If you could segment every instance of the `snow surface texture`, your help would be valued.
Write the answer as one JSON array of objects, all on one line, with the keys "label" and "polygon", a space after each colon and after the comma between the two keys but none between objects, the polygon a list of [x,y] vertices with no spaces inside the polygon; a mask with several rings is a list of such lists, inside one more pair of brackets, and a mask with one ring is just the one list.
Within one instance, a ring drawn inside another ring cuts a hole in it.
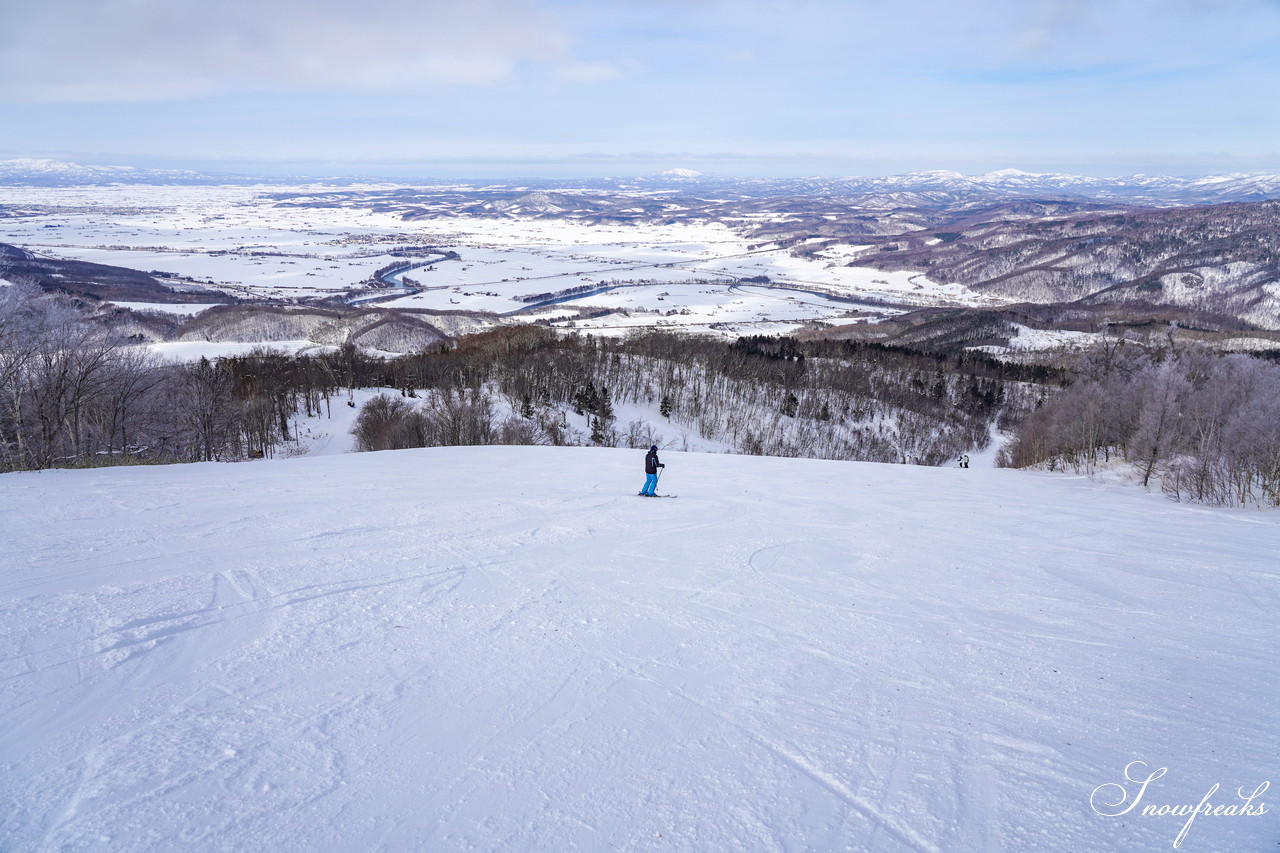
[{"label": "snow surface texture", "polygon": [[[1185,818],[1097,814],[1089,796],[1137,760],[1169,771],[1146,790],[1142,804],[1196,804],[1216,782],[1214,805],[1236,803],[1277,769],[1277,513],[1211,511],[1082,480],[1014,472],[668,453],[660,488],[680,500],[639,499],[641,452],[602,449],[448,448],[245,463],[5,474],[0,485],[0,849],[17,851],[480,850],[1144,851],[1169,849]],[[1273,849],[1278,809],[1262,816],[1199,816],[1180,846],[1187,851]]]}]

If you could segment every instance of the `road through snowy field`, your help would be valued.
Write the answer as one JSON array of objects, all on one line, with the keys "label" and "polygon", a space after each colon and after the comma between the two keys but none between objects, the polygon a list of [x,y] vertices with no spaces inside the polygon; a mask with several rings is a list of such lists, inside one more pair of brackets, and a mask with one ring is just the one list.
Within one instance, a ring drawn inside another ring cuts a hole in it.
[{"label": "road through snowy field", "polygon": [[[1171,849],[1187,818],[1140,814],[1143,806],[1196,804],[1218,783],[1211,805],[1243,805],[1236,792],[1276,780],[1280,515],[1182,506],[1140,491],[1027,473],[669,453],[660,489],[678,500],[639,499],[641,452],[566,448],[444,448],[273,461],[0,475],[0,851],[217,851],[607,851],[1138,851]],[[1253,800],[1266,814],[1198,815],[1181,842],[1181,851],[1273,850],[1280,828],[1272,790]],[[1128,814],[1104,816],[1131,762],[1138,779],[1166,767]]]}]

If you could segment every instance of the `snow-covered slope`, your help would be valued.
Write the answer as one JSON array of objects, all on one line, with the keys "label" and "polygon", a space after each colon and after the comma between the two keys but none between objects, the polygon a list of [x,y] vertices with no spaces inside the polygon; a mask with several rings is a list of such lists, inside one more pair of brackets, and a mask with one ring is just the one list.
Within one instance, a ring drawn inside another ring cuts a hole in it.
[{"label": "snow-covered slope", "polygon": [[[0,847],[26,851],[604,850],[1139,851],[1168,849],[1187,818],[1140,814],[1141,806],[1195,804],[1217,783],[1211,805],[1233,805],[1277,770],[1277,514],[1210,511],[1081,480],[1000,470],[943,469],[670,453],[660,489],[679,500],[638,499],[640,453],[600,449],[446,448],[264,462],[10,474],[0,477]],[[1197,816],[1181,850],[1265,850],[1277,836],[1276,809],[1261,816]],[[1166,769],[1127,816],[1103,816],[1125,774]]]}]

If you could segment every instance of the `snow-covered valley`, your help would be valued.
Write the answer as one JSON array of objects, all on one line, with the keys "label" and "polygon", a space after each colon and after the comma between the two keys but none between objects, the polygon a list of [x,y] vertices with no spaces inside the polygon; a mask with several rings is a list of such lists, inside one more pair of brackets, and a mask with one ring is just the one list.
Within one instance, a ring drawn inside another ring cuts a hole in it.
[{"label": "snow-covered valley", "polygon": [[[0,850],[566,850],[1137,851],[1170,849],[1188,818],[1141,814],[1144,806],[1210,803],[1238,806],[1276,771],[1277,513],[1209,510],[1082,479],[1023,473],[664,452],[663,500],[638,499],[640,453],[609,449],[475,446],[253,462],[3,474],[0,486]],[[1265,850],[1278,835],[1273,791],[1252,800],[1265,814],[1197,815],[1180,850]],[[1167,767],[1123,816],[1117,786],[1138,797],[1137,779]]]},{"label": "snow-covered valley", "polygon": [[[604,187],[564,186],[555,191],[518,185],[289,184],[225,185],[0,186],[0,273],[56,292],[83,293],[93,301],[152,316],[114,317],[124,335],[215,357],[226,343],[273,343],[301,352],[336,343],[332,327],[319,310],[366,319],[373,310],[402,328],[364,340],[359,321],[344,340],[370,351],[410,354],[448,337],[528,322],[612,337],[651,328],[729,338],[754,334],[820,335],[916,346],[948,335],[954,317],[991,328],[958,341],[1010,359],[1097,342],[1098,328],[1124,320],[1140,330],[1148,319],[1196,330],[1207,344],[1240,349],[1271,349],[1276,328],[1274,202],[1135,210],[1113,199],[1026,200],[1021,173],[997,173],[1014,197],[944,201],[816,192],[776,198],[768,187],[667,184],[641,181]],[[949,184],[962,177],[946,172],[915,177]],[[1200,244],[1208,234],[1231,235],[1216,244]],[[1014,342],[1011,322],[1028,327]],[[236,310],[200,310],[229,301]],[[1025,317],[1028,303],[1049,307]],[[180,325],[154,315],[185,317]]]},{"label": "snow-covered valley", "polygon": [[[257,301],[303,302],[334,298],[428,312],[484,312],[492,322],[520,311],[520,320],[572,325],[606,334],[657,325],[724,335],[790,332],[815,322],[839,324],[902,311],[901,306],[1005,303],[955,285],[937,284],[913,272],[889,272],[847,265],[867,247],[844,247],[832,254],[796,258],[785,245],[753,243],[723,223],[703,219],[619,224],[500,216],[493,211],[459,216],[454,210],[421,211],[407,220],[404,207],[371,209],[367,204],[341,204],[316,187],[313,203],[280,203],[279,195],[299,195],[300,187],[116,186],[62,188],[0,187],[0,207],[9,212],[0,225],[0,239],[42,257],[113,265],[154,273],[167,287]],[[406,274],[413,285],[406,290],[358,291],[381,268],[406,256],[422,262]],[[562,310],[536,308],[537,294],[554,294],[582,287],[591,292],[563,297]],[[425,245],[457,252],[457,259],[429,264]],[[190,312],[184,303],[153,302],[155,310]],[[589,313],[615,312],[603,319],[576,320],[580,308]],[[741,287],[740,282],[763,277],[768,286]]]}]

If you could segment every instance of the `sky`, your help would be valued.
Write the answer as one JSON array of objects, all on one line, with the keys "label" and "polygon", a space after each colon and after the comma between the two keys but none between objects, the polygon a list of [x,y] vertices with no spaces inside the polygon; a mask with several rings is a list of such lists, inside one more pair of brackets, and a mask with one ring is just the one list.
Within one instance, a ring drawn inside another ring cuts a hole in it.
[{"label": "sky", "polygon": [[675,167],[729,175],[875,175],[934,169],[977,173],[1005,168],[1101,175],[1280,171],[1280,0],[594,0],[0,0],[0,158],[43,157],[89,163],[264,173],[485,177],[647,174]]}]

